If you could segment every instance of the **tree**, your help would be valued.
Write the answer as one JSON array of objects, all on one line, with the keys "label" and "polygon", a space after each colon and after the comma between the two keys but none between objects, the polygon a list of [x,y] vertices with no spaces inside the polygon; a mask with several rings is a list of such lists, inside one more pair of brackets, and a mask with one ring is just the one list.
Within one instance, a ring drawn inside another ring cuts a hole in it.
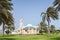
[{"label": "tree", "polygon": [[7,15],[9,15],[9,19],[7,19],[6,23],[8,27],[8,30],[9,28],[12,32],[14,29],[14,19],[11,13],[9,14]]},{"label": "tree", "polygon": [[60,0],[56,0],[53,2],[53,6],[56,7],[56,10],[60,11]]},{"label": "tree", "polygon": [[57,20],[58,18],[58,14],[57,10],[54,9],[56,8],[50,7],[46,10],[46,13],[42,12],[41,14],[42,16],[42,20],[45,22],[46,19],[48,23],[48,28],[47,28],[49,36],[50,34],[50,24],[51,20],[49,19]]},{"label": "tree", "polygon": [[13,19],[12,18],[14,17],[8,18],[10,17],[7,18],[0,14],[0,23],[3,24],[3,36],[4,34],[4,30],[5,24],[9,26],[8,22],[9,24],[10,22],[12,26],[14,23]]},{"label": "tree", "polygon": [[40,28],[40,33],[42,33],[44,31],[45,32],[47,28],[46,26],[48,25],[46,23],[42,21],[41,23],[40,21],[40,26],[41,30]]},{"label": "tree", "polygon": [[12,8],[13,10],[11,0],[0,0],[0,25],[3,24],[3,37],[4,35],[4,28],[5,24],[8,25],[8,23],[14,24],[13,16],[12,16],[11,12]]},{"label": "tree", "polygon": [[53,25],[51,25],[51,31],[50,29],[51,33],[55,33],[55,26]]}]

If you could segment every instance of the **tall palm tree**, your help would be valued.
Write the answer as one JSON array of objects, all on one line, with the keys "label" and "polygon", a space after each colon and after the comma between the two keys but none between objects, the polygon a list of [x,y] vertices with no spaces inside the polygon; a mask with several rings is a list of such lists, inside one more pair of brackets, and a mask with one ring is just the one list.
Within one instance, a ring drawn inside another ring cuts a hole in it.
[{"label": "tall palm tree", "polygon": [[60,11],[60,0],[56,0],[53,2],[53,6],[56,7],[56,10]]},{"label": "tall palm tree", "polygon": [[50,28],[49,28],[51,20],[50,19],[56,20],[57,18],[58,20],[58,13],[53,7],[49,7],[46,11],[46,13],[42,12],[41,14],[42,16],[42,20],[45,22],[46,19],[48,23],[48,33],[50,36]]},{"label": "tall palm tree", "polygon": [[12,8],[13,10],[11,0],[0,0],[0,24],[3,24],[3,36],[4,34],[4,25],[7,24],[8,26],[8,23],[14,24],[13,16],[12,16],[11,12]]}]

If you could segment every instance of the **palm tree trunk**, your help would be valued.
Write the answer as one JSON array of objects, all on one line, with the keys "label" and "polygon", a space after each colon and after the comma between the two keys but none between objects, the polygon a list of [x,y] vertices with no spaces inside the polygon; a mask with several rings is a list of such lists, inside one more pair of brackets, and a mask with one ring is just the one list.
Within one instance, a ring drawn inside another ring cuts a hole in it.
[{"label": "palm tree trunk", "polygon": [[4,27],[5,23],[3,23],[3,37],[4,35]]},{"label": "palm tree trunk", "polygon": [[50,22],[48,20],[48,29],[47,27],[48,31],[48,35],[50,35],[50,26],[49,28]]}]

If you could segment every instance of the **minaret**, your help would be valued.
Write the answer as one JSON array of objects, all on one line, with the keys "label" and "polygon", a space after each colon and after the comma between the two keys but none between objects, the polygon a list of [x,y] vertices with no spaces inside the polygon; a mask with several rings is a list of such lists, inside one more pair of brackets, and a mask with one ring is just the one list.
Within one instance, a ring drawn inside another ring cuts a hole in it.
[{"label": "minaret", "polygon": [[20,20],[20,26],[21,34],[23,34],[23,33],[24,21],[22,17]]},{"label": "minaret", "polygon": [[22,17],[20,20],[20,28],[23,29],[24,23],[24,21]]}]

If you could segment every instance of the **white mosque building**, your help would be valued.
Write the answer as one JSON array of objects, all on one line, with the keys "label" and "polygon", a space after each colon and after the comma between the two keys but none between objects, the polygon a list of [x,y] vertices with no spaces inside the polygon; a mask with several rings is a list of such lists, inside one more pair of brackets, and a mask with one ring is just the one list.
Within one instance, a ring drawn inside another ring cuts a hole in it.
[{"label": "white mosque building", "polygon": [[24,22],[23,18],[21,19],[20,20],[20,26],[17,30],[13,30],[15,31],[11,33],[14,34],[39,34],[38,26],[33,26],[30,24],[29,24],[25,26],[24,27]]}]

